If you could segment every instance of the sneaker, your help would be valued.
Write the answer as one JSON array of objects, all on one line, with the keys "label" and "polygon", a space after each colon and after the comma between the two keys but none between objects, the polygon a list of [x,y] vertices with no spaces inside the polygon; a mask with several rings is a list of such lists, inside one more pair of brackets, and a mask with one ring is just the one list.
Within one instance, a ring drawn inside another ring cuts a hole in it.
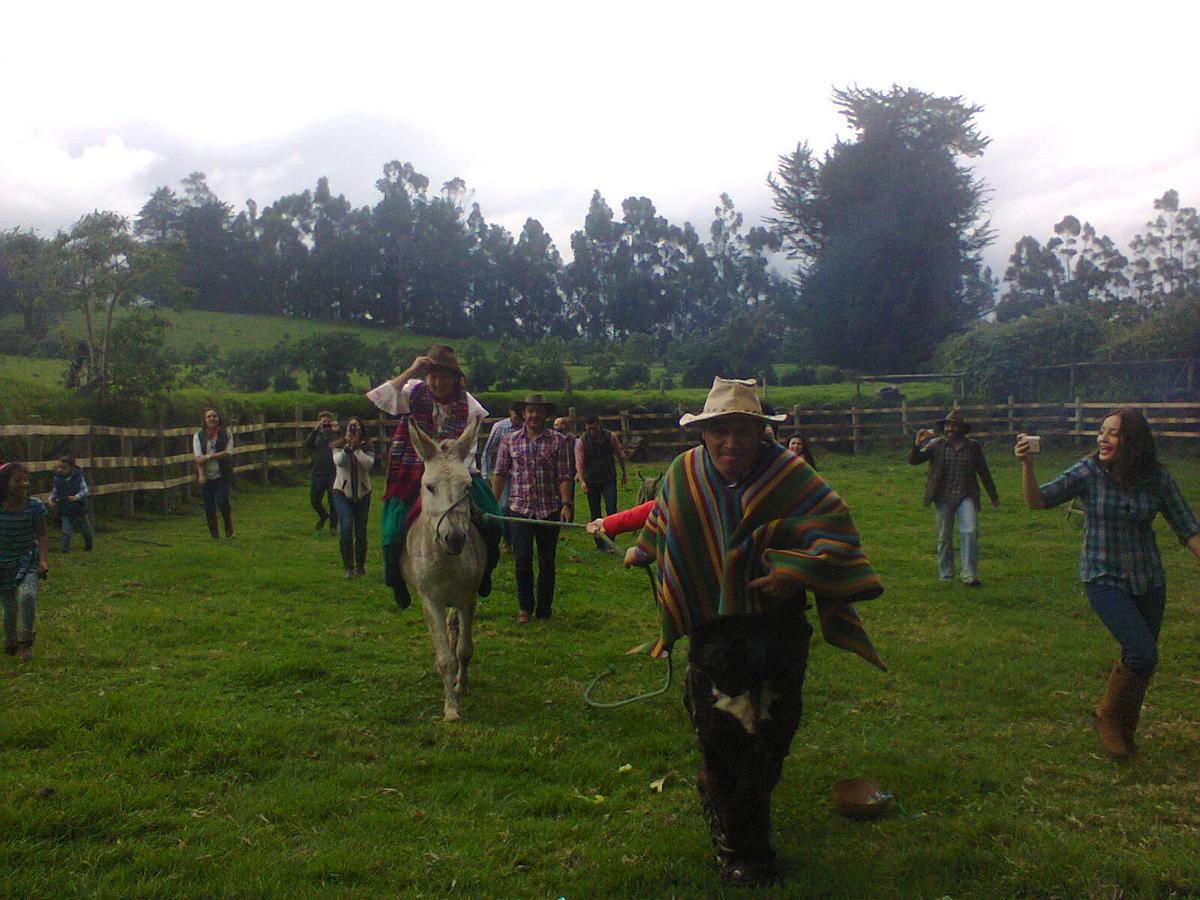
[{"label": "sneaker", "polygon": [[517,619],[517,625],[524,625],[529,623],[531,619],[530,613],[522,609],[518,614]]},{"label": "sneaker", "polygon": [[978,587],[982,585],[981,581],[977,578],[973,578],[966,580],[964,580],[964,584],[968,587]]},{"label": "sneaker", "polygon": [[364,566],[358,566],[355,570],[355,577],[365,577],[366,574]]},{"label": "sneaker", "polygon": [[346,568],[344,574],[345,579],[349,580],[354,578],[355,576],[354,570],[350,568]]},{"label": "sneaker", "polygon": [[32,659],[33,655],[31,646],[27,644],[22,644],[18,646],[16,654],[17,658],[22,661],[28,661]]}]

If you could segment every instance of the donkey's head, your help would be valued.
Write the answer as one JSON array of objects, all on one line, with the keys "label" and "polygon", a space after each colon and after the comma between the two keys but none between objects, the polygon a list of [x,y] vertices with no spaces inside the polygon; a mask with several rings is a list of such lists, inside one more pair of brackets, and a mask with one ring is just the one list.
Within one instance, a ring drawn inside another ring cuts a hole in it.
[{"label": "donkey's head", "polygon": [[424,471],[421,484],[422,516],[427,518],[437,543],[449,555],[456,556],[462,553],[469,534],[471,505],[469,495],[471,476],[465,462],[474,451],[481,420],[475,416],[459,439],[436,441],[424,433],[410,418],[409,435],[413,447],[424,462]]}]

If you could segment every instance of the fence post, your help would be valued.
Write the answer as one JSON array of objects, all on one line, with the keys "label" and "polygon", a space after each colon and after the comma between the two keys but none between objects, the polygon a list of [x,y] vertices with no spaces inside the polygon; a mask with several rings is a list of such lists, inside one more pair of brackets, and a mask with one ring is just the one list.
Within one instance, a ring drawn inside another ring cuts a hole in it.
[{"label": "fence post", "polygon": [[261,481],[264,486],[269,484],[269,468],[268,435],[265,423],[265,413],[259,412],[256,416],[256,422],[260,434],[263,447],[262,452],[260,474]]},{"label": "fence post", "polygon": [[909,433],[909,426],[907,402],[906,398],[902,397],[900,407],[902,436],[908,437]]},{"label": "fence post", "polygon": [[[135,477],[135,471],[127,461],[133,454],[133,441],[131,436],[126,433],[121,433],[119,440],[119,452],[126,464],[120,468],[123,477],[128,481]],[[134,512],[134,490],[127,490],[122,492],[122,511],[124,516],[132,516]]]},{"label": "fence post", "polygon": [[305,438],[303,424],[303,410],[300,404],[294,405],[294,422],[296,423],[294,431],[294,438],[298,445],[294,449],[294,461],[297,466],[302,465],[303,461],[303,442]]},{"label": "fence post", "polygon": [[630,439],[630,414],[629,410],[620,410],[621,441],[623,445],[628,446]]},{"label": "fence post", "polygon": [[861,441],[862,437],[861,430],[861,421],[860,408],[857,406],[852,406],[853,455],[859,455],[861,448]]},{"label": "fence post", "polygon": [[[679,446],[684,447],[689,443],[687,430],[685,426],[679,425]],[[677,401],[677,422],[685,413],[684,405],[682,401]]]},{"label": "fence post", "polygon": [[1015,398],[1012,394],[1008,395],[1007,410],[1008,432],[1009,436],[1015,436],[1016,431],[1015,420]]},{"label": "fence post", "polygon": [[[41,461],[42,447],[42,435],[32,432],[26,436],[26,462]],[[32,426],[37,426],[41,424],[41,416],[37,415],[30,415],[27,422]]]},{"label": "fence post", "polygon": [[1075,399],[1074,421],[1075,441],[1076,446],[1080,446],[1084,443],[1083,427],[1084,423],[1083,420],[1082,397],[1076,394]]},{"label": "fence post", "polygon": [[160,414],[157,421],[158,434],[156,442],[156,451],[159,458],[159,472],[162,483],[161,498],[161,513],[166,514],[169,510],[169,489],[167,485],[169,471],[166,459],[166,450],[165,423],[164,417]]}]

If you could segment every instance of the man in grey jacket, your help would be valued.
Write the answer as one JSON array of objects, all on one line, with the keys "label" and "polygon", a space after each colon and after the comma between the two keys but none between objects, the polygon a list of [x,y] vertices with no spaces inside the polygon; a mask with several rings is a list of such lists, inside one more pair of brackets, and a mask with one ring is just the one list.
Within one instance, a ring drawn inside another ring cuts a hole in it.
[{"label": "man in grey jacket", "polygon": [[942,435],[928,429],[919,430],[907,460],[912,465],[928,462],[928,470],[923,498],[923,506],[934,505],[937,515],[937,549],[939,577],[945,582],[954,578],[953,533],[956,521],[959,534],[961,559],[960,576],[965,585],[975,587],[981,584],[977,576],[978,552],[978,513],[980,506],[979,480],[983,482],[994,507],[999,507],[999,497],[980,444],[966,436],[972,426],[964,421],[959,411],[955,408],[936,424]]}]

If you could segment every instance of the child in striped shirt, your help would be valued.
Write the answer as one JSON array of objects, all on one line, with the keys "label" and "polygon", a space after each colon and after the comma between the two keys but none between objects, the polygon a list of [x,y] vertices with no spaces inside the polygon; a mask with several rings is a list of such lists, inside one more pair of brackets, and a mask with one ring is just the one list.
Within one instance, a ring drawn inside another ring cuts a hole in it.
[{"label": "child in striped shirt", "polygon": [[8,463],[0,467],[0,601],[2,605],[5,637],[5,653],[26,661],[32,658],[38,579],[48,574],[46,508],[41,501],[29,496],[30,479],[28,469],[20,463]]}]

